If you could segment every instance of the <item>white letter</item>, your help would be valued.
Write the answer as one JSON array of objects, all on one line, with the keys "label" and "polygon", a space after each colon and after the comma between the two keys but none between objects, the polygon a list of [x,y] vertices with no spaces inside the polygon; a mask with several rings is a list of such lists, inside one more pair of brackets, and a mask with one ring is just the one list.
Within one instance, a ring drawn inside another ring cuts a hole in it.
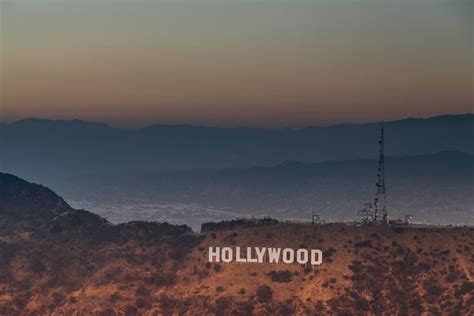
[{"label": "white letter", "polygon": [[298,249],[296,255],[298,264],[304,264],[308,263],[308,251],[305,249]]},{"label": "white letter", "polygon": [[269,260],[270,263],[279,263],[281,249],[279,248],[268,248]]},{"label": "white letter", "polygon": [[251,247],[247,247],[247,262],[249,262],[253,263],[257,262],[257,259],[256,258],[252,258],[252,256],[251,252],[252,248]]},{"label": "white letter", "polygon": [[214,252],[214,247],[209,247],[209,262],[213,262],[213,258],[215,258],[215,262],[219,262],[220,260],[220,247],[216,247],[216,249]]},{"label": "white letter", "polygon": [[283,262],[289,264],[294,262],[294,250],[289,248],[287,248],[283,250]]},{"label": "white letter", "polygon": [[236,262],[246,262],[246,259],[245,258],[241,258],[240,247],[236,247]]},{"label": "white letter", "polygon": [[259,263],[263,263],[265,253],[266,249],[266,247],[261,248],[255,247],[256,252],[257,254],[257,258]]},{"label": "white letter", "polygon": [[[322,257],[323,255],[321,250],[317,249],[315,250],[311,250],[311,264],[314,265],[320,265],[322,262]],[[317,261],[316,258],[316,254],[317,256]]]},{"label": "white letter", "polygon": [[228,263],[226,262],[231,262],[233,258],[233,253],[232,249],[228,247],[224,247],[222,250],[222,261]]}]

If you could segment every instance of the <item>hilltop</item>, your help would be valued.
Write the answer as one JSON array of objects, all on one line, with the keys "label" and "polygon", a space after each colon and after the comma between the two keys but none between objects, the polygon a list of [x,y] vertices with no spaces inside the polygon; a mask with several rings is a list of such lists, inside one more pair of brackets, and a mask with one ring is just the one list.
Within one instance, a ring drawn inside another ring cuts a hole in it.
[{"label": "hilltop", "polygon": [[[415,314],[419,313],[465,315],[474,313],[474,229],[470,227],[412,227],[396,231],[387,226],[358,227],[342,224],[314,225],[281,223],[268,220],[262,225],[243,227],[220,225],[203,233],[193,233],[188,226],[176,226],[163,223],[137,222],[115,225],[87,211],[75,210],[49,189],[0,172],[0,314],[12,315],[45,314],[147,315],[176,314],[203,315],[344,314],[362,313]],[[316,267],[280,264],[208,263],[208,248],[217,246],[313,248],[323,250],[323,263]]]}]

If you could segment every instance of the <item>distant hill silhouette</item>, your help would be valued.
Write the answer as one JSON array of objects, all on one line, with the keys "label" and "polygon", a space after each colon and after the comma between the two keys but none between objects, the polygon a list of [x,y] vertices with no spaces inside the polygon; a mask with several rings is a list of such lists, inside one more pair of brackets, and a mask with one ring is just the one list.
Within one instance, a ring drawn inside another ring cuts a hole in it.
[{"label": "distant hill silhouette", "polygon": [[[156,125],[135,129],[114,128],[102,123],[85,122],[77,120],[67,121],[61,120],[26,119],[10,124],[0,124],[0,167],[4,171],[44,182],[56,178],[66,178],[73,175],[86,173],[93,175],[162,171],[197,168],[224,168],[274,165],[287,160],[315,162],[334,160],[376,157],[379,123],[357,124],[344,124],[325,127],[312,127],[297,129],[225,128],[178,125]],[[405,119],[385,123],[387,155],[415,155],[450,150],[474,153],[474,114],[460,115],[446,115],[425,119]]]},{"label": "distant hill silhouette", "polygon": [[16,218],[20,218],[35,215],[46,218],[51,219],[57,216],[73,210],[64,200],[49,189],[41,185],[30,183],[13,175],[0,173],[0,214]]},{"label": "distant hill silhouette", "polygon": [[0,173],[0,232],[5,233],[12,231],[28,231],[43,234],[45,231],[56,232],[67,230],[89,234],[97,229],[109,224],[106,220],[95,214],[84,210],[75,210],[69,205],[58,195],[48,188],[37,184],[31,183],[10,174]]}]

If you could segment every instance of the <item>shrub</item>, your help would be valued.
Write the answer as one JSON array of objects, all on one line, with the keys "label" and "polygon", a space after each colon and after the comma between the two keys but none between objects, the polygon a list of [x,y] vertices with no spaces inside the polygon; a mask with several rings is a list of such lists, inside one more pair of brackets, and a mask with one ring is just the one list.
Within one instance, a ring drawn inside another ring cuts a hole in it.
[{"label": "shrub", "polygon": [[449,282],[454,282],[457,278],[457,274],[454,272],[450,272],[446,277],[446,281]]},{"label": "shrub", "polygon": [[59,306],[65,303],[66,299],[65,295],[64,295],[60,293],[53,293],[53,303],[55,306]]},{"label": "shrub", "polygon": [[442,294],[443,293],[443,289],[439,287],[439,286],[434,279],[429,279],[423,282],[424,289],[425,289],[428,296],[431,297],[436,297]]},{"label": "shrub", "polygon": [[334,248],[330,247],[329,249],[323,251],[323,257],[325,258],[329,258],[337,251]]},{"label": "shrub", "polygon": [[136,296],[150,296],[151,294],[151,292],[149,290],[142,286],[138,287],[135,293]]},{"label": "shrub", "polygon": [[226,310],[230,307],[231,303],[231,302],[230,298],[226,297],[221,297],[216,299],[216,303],[215,305],[216,311],[216,315],[225,315]]},{"label": "shrub", "polygon": [[355,300],[355,306],[358,312],[359,311],[368,311],[370,307],[370,305],[368,301],[364,298],[359,296]]},{"label": "shrub", "polygon": [[267,285],[262,285],[258,286],[256,294],[257,298],[258,301],[262,303],[266,303],[271,301],[273,296],[273,291],[271,287]]},{"label": "shrub", "polygon": [[113,293],[110,297],[111,298],[109,298],[112,303],[115,303],[121,300],[121,295],[117,292]]},{"label": "shrub", "polygon": [[112,309],[108,308],[107,308],[105,309],[104,309],[99,312],[98,311],[98,316],[112,316],[116,315]]},{"label": "shrub", "polygon": [[136,316],[138,315],[138,311],[137,307],[136,307],[132,305],[127,305],[124,312],[124,316]]},{"label": "shrub", "polygon": [[467,293],[472,292],[474,291],[474,282],[464,281],[466,282],[463,282],[459,289],[456,292],[457,295],[463,295]]},{"label": "shrub", "polygon": [[31,264],[31,270],[35,273],[39,274],[43,274],[46,270],[46,266],[39,260],[34,260]]},{"label": "shrub", "polygon": [[135,306],[141,309],[147,308],[149,305],[148,301],[146,299],[139,297],[141,298],[137,298],[135,302]]},{"label": "shrub", "polygon": [[281,315],[294,315],[295,311],[295,308],[291,300],[287,300],[285,302],[281,303],[280,304],[278,314]]},{"label": "shrub", "polygon": [[355,247],[360,248],[372,248],[372,245],[371,240],[364,240],[366,241],[357,242],[355,243]]},{"label": "shrub", "polygon": [[172,314],[173,311],[175,306],[177,303],[176,299],[173,298],[163,294],[158,298],[158,301],[161,309],[163,312],[163,314]]},{"label": "shrub", "polygon": [[286,270],[282,271],[272,271],[266,274],[271,277],[272,282],[278,282],[287,283],[292,281],[292,275],[290,271]]},{"label": "shrub", "polygon": [[159,273],[153,277],[153,283],[157,286],[159,287],[166,286],[174,285],[176,282],[176,274],[175,272],[163,273],[165,272],[161,272]]},{"label": "shrub", "polygon": [[320,313],[325,311],[325,307],[323,302],[320,300],[318,300],[315,306],[315,310],[318,312],[320,312]]},{"label": "shrub", "polygon": [[233,310],[231,315],[253,315],[254,307],[254,303],[251,301],[246,301],[248,302],[243,302],[238,304],[236,308]]},{"label": "shrub", "polygon": [[178,261],[183,260],[188,253],[190,249],[191,249],[198,245],[201,241],[203,237],[197,237],[193,235],[189,234],[190,235],[185,235],[179,236],[174,238],[169,241],[173,249],[170,255],[171,258]]}]

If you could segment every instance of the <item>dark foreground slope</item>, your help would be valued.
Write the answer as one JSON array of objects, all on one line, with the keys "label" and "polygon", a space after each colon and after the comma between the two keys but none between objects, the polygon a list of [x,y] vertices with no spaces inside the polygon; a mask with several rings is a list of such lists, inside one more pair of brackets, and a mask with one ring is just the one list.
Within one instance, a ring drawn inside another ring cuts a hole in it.
[{"label": "dark foreground slope", "polygon": [[87,315],[102,310],[104,306],[115,305],[131,314],[146,306],[134,300],[122,299],[119,293],[111,290],[116,286],[128,292],[147,285],[167,285],[175,281],[175,273],[187,252],[200,242],[201,237],[192,233],[189,227],[155,223],[134,222],[118,225],[112,225],[102,218],[85,210],[74,210],[61,198],[45,187],[27,182],[11,175],[0,173],[0,315],[19,315],[32,314],[36,315],[72,313],[81,311]]},{"label": "dark foreground slope", "polygon": [[[474,230],[468,227],[448,228],[412,228],[396,231],[388,227],[357,227],[340,224],[319,226],[272,223],[263,226],[214,231],[198,235],[193,233],[185,226],[140,222],[112,225],[92,213],[73,210],[49,189],[0,173],[0,315],[78,314],[83,315],[151,315],[174,314],[203,315],[211,314],[228,315],[355,314],[417,314],[424,313],[437,314],[468,315],[474,313]],[[207,249],[211,246],[318,248],[324,250],[323,264],[315,268],[283,264],[207,263]]]}]

